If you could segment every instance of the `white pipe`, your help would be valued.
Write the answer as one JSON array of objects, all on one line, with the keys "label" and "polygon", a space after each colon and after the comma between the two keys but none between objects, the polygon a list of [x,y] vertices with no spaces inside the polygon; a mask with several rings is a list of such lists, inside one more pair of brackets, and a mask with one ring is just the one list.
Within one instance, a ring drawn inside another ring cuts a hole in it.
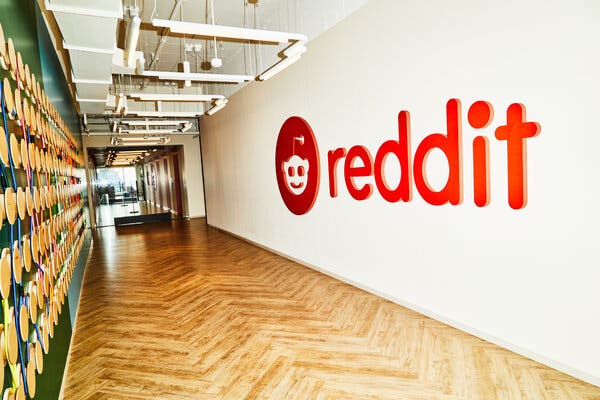
[{"label": "white pipe", "polygon": [[131,19],[127,36],[126,45],[127,55],[126,66],[131,68],[135,67],[136,55],[136,50],[139,38],[141,21],[140,17],[136,16]]}]

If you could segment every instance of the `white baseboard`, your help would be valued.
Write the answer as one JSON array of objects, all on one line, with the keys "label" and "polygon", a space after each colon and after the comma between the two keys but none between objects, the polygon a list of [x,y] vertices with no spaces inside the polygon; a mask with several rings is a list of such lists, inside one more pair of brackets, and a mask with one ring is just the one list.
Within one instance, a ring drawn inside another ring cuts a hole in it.
[{"label": "white baseboard", "polygon": [[600,377],[592,375],[555,360],[536,353],[472,327],[468,326],[427,309],[390,295],[322,268],[311,264],[237,234],[209,223],[208,225],[223,232],[280,256],[317,271],[382,298],[412,310],[455,328],[492,343],[518,354],[596,386],[600,387]]}]

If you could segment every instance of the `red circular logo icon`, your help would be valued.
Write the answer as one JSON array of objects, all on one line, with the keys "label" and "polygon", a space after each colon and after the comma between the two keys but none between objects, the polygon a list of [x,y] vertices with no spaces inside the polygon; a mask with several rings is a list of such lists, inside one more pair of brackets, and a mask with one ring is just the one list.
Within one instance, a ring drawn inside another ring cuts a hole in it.
[{"label": "red circular logo icon", "polygon": [[275,164],[278,185],[281,196],[288,209],[296,215],[302,215],[308,212],[313,206],[318,193],[320,178],[320,168],[318,147],[312,130],[307,121],[300,117],[294,116],[287,119],[281,127],[276,145]]}]

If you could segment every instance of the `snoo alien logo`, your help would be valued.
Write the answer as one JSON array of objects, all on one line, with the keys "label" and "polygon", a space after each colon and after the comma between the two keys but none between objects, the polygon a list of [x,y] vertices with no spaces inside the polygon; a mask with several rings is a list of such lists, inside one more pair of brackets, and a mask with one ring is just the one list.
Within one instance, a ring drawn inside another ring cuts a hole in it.
[{"label": "snoo alien logo", "polygon": [[289,210],[296,215],[302,215],[308,212],[313,206],[318,193],[320,177],[319,150],[313,132],[309,124],[302,118],[293,115],[285,121],[280,130],[276,146],[275,166],[278,185],[282,199]]}]

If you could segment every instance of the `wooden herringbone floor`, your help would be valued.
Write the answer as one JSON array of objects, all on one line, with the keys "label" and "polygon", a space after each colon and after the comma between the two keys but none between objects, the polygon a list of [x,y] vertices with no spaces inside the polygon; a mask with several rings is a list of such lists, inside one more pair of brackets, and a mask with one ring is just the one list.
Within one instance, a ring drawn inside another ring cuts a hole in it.
[{"label": "wooden herringbone floor", "polygon": [[203,219],[114,229],[105,228],[95,231],[93,252],[86,273],[64,394],[65,400],[206,399],[496,399],[600,399],[600,388],[594,387],[404,308],[335,280],[206,226]]}]

